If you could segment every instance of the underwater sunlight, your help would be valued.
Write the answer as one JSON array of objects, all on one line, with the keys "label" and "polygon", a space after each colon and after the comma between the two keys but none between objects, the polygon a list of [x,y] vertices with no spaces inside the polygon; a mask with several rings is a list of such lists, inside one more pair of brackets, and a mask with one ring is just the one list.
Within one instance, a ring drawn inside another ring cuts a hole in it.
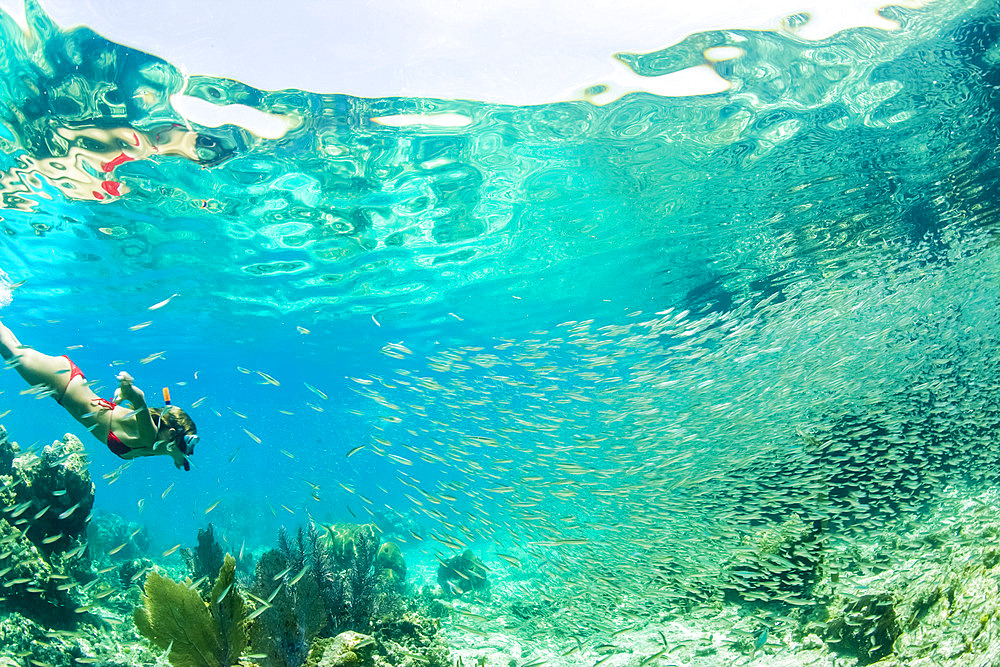
[{"label": "underwater sunlight", "polygon": [[0,348],[0,666],[356,667],[989,666],[1000,665],[1000,145],[1000,11],[988,0],[949,0],[882,8],[872,23],[807,37],[802,13],[773,29],[740,26],[694,31],[650,51],[607,54],[641,88],[595,83],[573,99],[540,103],[275,89],[188,69],[162,57],[53,20],[36,0],[27,0],[23,18],[0,12]]}]

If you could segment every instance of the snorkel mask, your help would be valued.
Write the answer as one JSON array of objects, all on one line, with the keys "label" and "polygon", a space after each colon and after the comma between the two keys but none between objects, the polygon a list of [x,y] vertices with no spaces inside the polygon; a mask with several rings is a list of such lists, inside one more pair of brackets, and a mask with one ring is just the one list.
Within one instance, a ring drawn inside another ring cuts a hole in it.
[{"label": "snorkel mask", "polygon": [[193,449],[196,444],[200,441],[200,437],[196,434],[185,434],[183,437],[183,441],[185,446],[184,450],[182,450],[185,454],[189,455],[193,454]]}]

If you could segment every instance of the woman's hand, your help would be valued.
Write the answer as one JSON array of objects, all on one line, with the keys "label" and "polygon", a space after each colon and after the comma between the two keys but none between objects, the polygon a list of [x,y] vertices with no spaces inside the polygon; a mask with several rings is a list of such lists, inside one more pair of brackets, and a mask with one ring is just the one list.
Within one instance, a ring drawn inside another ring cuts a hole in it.
[{"label": "woman's hand", "polygon": [[115,390],[114,399],[115,404],[123,401],[127,401],[132,404],[133,408],[145,407],[144,394],[141,389],[134,386],[132,376],[128,373],[122,370],[117,376],[119,383],[119,388]]},{"label": "woman's hand", "polygon": [[179,469],[182,468],[186,471],[190,471],[190,464],[189,464],[186,456],[172,443],[168,447],[168,454],[172,457],[175,467]]}]

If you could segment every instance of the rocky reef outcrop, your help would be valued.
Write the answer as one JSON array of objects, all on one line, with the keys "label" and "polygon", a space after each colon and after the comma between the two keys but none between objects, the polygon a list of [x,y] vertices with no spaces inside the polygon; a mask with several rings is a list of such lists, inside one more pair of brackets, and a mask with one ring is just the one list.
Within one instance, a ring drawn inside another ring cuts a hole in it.
[{"label": "rocky reef outcrop", "polygon": [[[28,536],[46,553],[68,550],[73,544],[85,539],[86,527],[94,501],[94,486],[87,467],[87,455],[81,441],[70,433],[42,449],[40,453],[22,452],[17,444],[9,440],[6,431],[0,426],[0,480],[3,484],[0,494],[0,502],[4,503],[5,518],[12,524],[27,527]],[[58,539],[43,540],[58,535]]]},{"label": "rocky reef outcrop", "polygon": [[24,452],[8,438],[5,430],[0,426],[0,546],[0,582],[8,607],[46,624],[58,624],[70,621],[81,597],[69,581],[86,577],[89,566],[85,557],[87,524],[94,500],[94,487],[87,466],[86,453],[79,439],[70,434],[42,449],[40,453]]}]

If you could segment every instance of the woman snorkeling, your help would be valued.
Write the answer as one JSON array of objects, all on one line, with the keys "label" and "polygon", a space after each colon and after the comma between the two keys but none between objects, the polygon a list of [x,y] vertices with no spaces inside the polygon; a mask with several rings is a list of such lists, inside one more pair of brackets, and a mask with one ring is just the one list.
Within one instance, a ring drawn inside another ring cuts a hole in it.
[{"label": "woman snorkeling", "polygon": [[[118,373],[119,386],[112,401],[98,397],[90,388],[79,368],[66,356],[49,356],[22,345],[10,330],[0,321],[0,355],[11,364],[28,383],[49,393],[78,421],[120,458],[131,459],[142,456],[171,455],[176,467],[190,470],[189,459],[198,440],[197,430],[192,420],[184,411],[170,405],[169,392],[164,388],[165,408],[147,407],[143,391],[133,384],[133,378],[126,372]],[[119,405],[122,401],[130,403],[132,409]]]}]

